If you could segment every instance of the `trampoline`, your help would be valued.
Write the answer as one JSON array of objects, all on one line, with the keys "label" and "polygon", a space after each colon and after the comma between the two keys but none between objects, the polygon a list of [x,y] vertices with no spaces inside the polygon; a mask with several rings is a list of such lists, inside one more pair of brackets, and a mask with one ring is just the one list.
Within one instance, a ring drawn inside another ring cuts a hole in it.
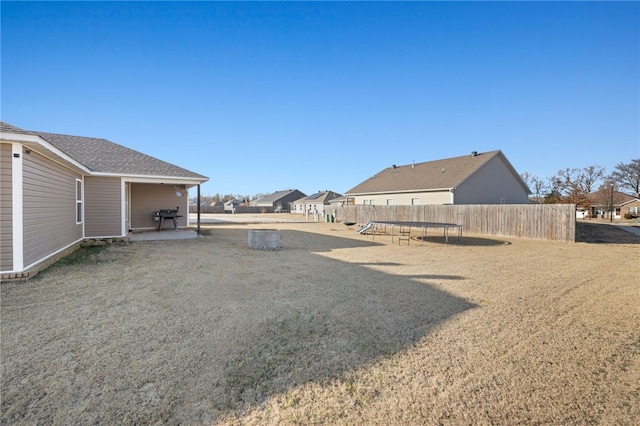
[{"label": "trampoline", "polygon": [[[377,226],[391,226],[391,231],[392,243],[395,243],[395,227],[399,228],[398,236],[397,236],[399,245],[404,238],[409,243],[410,237],[410,232],[411,228],[418,228],[422,229],[421,241],[421,245],[423,244],[428,228],[442,228],[445,241],[448,244],[449,234],[449,229],[453,228],[457,230],[457,237],[460,241],[462,237],[462,225],[453,223],[431,222],[396,221],[370,221],[356,232],[362,234],[369,230]],[[376,232],[372,232],[372,240],[374,237]]]}]

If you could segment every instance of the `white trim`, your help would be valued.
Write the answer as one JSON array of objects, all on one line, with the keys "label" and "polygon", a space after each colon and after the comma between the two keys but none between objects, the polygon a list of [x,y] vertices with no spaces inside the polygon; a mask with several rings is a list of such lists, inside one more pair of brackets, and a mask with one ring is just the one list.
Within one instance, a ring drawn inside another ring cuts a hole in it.
[{"label": "white trim", "polygon": [[[634,198],[632,199],[627,201],[616,205],[621,207],[625,206],[627,204],[634,203],[632,202],[640,201],[640,199],[638,198]],[[626,193],[625,195],[627,195]]]},{"label": "white trim", "polygon": [[[133,182],[148,182],[149,180],[156,181],[161,180],[165,183],[172,184],[190,184],[195,185],[203,183],[210,179],[206,177],[201,178],[151,175],[126,174],[109,172],[93,172],[85,166],[73,159],[41,137],[36,135],[11,133],[5,132],[0,132],[0,139],[8,141],[16,141],[27,144],[38,144],[48,151],[81,170],[86,174],[94,176],[109,177],[124,177]],[[41,154],[50,158],[50,155]]]},{"label": "white trim", "polygon": [[[76,178],[75,193],[75,199],[76,209],[75,207],[76,215],[76,225],[84,224],[85,213],[84,210],[84,180]],[[78,201],[78,182],[81,185],[80,190],[80,198]],[[80,221],[78,221],[78,203],[80,203]],[[84,234],[84,225],[83,227],[83,236]]]},{"label": "white trim", "polygon": [[88,168],[70,157],[66,154],[39,136],[33,135],[17,134],[0,132],[0,139],[17,141],[25,143],[33,143],[41,145],[44,148],[68,162],[88,174],[92,173]]},{"label": "white trim", "polygon": [[55,251],[25,267],[20,271],[12,271],[15,272],[22,272],[29,269],[34,267],[43,262],[56,255],[72,246],[81,242],[85,240],[85,239],[86,238],[82,237],[81,238],[71,243],[66,246]]},{"label": "white trim", "polygon": [[121,235],[123,236],[127,235],[128,231],[127,227],[128,207],[129,209],[128,202],[127,183],[123,177],[121,180]]},{"label": "white trim", "polygon": [[[24,268],[24,259],[23,198],[23,151],[21,143],[12,143],[12,235],[13,253],[12,266],[14,271],[22,271]],[[14,157],[17,153],[18,157]]]},{"label": "white trim", "polygon": [[110,177],[118,177],[123,178],[130,182],[145,183],[185,184],[197,185],[205,182],[209,180],[208,178],[201,178],[203,179],[171,176],[147,175],[128,174],[99,172],[91,172],[91,176]]}]

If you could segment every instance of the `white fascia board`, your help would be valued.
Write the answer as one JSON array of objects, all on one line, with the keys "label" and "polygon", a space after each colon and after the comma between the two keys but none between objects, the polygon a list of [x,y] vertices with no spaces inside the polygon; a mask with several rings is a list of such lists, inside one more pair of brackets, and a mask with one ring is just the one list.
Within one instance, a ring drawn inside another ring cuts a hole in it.
[{"label": "white fascia board", "polygon": [[192,178],[184,178],[172,176],[143,175],[131,174],[124,174],[100,172],[91,172],[91,176],[110,177],[116,177],[121,178],[128,182],[149,183],[181,184],[194,185],[201,184],[209,180],[207,178],[200,179]]},{"label": "white fascia board", "polygon": [[38,150],[33,146],[39,146],[43,148],[79,170],[86,174],[91,174],[91,171],[86,167],[55,147],[39,136],[35,135],[16,134],[14,133],[0,132],[0,140],[19,142],[23,144],[28,148]]},{"label": "white fascia board", "polygon": [[623,206],[627,204],[635,202],[640,200],[640,199],[636,198],[634,198],[632,199],[622,203],[618,204],[619,206]]}]

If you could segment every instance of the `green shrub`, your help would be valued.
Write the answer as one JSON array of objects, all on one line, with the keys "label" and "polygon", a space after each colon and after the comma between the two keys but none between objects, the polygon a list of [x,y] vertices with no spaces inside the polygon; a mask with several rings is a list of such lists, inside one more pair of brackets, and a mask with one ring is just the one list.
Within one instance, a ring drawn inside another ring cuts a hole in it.
[{"label": "green shrub", "polygon": [[632,219],[633,217],[633,215],[629,213],[625,213],[624,215],[624,219]]}]

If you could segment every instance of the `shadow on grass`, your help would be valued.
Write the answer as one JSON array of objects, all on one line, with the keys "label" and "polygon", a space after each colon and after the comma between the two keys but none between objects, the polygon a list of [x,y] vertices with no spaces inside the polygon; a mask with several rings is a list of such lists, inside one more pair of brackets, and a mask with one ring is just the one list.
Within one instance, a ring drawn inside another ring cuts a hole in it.
[{"label": "shadow on grass", "polygon": [[425,275],[408,275],[405,277],[409,278],[416,279],[439,280],[464,280],[465,278],[466,277],[455,275],[431,275],[427,274]]},{"label": "shadow on grass", "polygon": [[[476,305],[427,284],[416,282],[415,278],[431,280],[464,280],[462,276],[440,275],[418,275],[410,276],[392,275],[364,267],[372,263],[348,263],[313,254],[340,248],[355,248],[379,245],[373,242],[293,231],[282,231],[284,251],[268,253],[272,263],[265,272],[264,286],[276,286],[279,278],[272,274],[279,270],[288,270],[286,266],[295,260],[295,270],[290,272],[299,277],[298,282],[288,291],[282,294],[282,300],[274,301],[269,314],[244,333],[233,336],[235,349],[225,354],[224,377],[220,382],[221,394],[226,396],[217,408],[242,411],[261,403],[270,397],[307,382],[323,382],[340,377],[346,373],[407,348],[429,333],[434,327]],[[400,265],[391,261],[382,264]],[[293,260],[291,252],[298,253]],[[252,309],[249,302],[245,308]]]},{"label": "shadow on grass", "polygon": [[447,244],[458,246],[492,246],[511,245],[511,242],[489,238],[473,237],[464,236],[460,239],[450,236],[448,242],[441,236],[427,236],[423,237],[417,237],[414,239],[419,245],[421,242],[446,245]]},{"label": "shadow on grass", "polygon": [[576,242],[580,242],[598,244],[640,244],[640,236],[636,235],[617,226],[610,224],[593,221],[576,221]]},{"label": "shadow on grass", "polygon": [[[219,228],[202,239],[150,242],[121,247],[110,247],[99,254],[105,262],[87,263],[85,259],[70,267],[60,266],[36,282],[2,287],[3,392],[0,423],[48,423],[53,417],[61,423],[214,424],[225,415],[240,416],[273,396],[279,395],[307,382],[324,383],[409,348],[441,324],[477,305],[432,286],[429,281],[460,279],[465,277],[429,274],[428,267],[413,277],[401,275],[401,268],[392,275],[358,264],[359,250],[382,249],[375,254],[382,256],[394,248],[358,238],[346,238],[282,229],[283,250],[272,251],[249,250],[246,229]],[[354,263],[339,261],[322,254],[338,249],[351,249]],[[158,253],[162,253],[162,262],[151,262]]]},{"label": "shadow on grass", "polygon": [[402,263],[392,262],[357,262],[358,265],[367,266],[400,266],[404,265]]}]

